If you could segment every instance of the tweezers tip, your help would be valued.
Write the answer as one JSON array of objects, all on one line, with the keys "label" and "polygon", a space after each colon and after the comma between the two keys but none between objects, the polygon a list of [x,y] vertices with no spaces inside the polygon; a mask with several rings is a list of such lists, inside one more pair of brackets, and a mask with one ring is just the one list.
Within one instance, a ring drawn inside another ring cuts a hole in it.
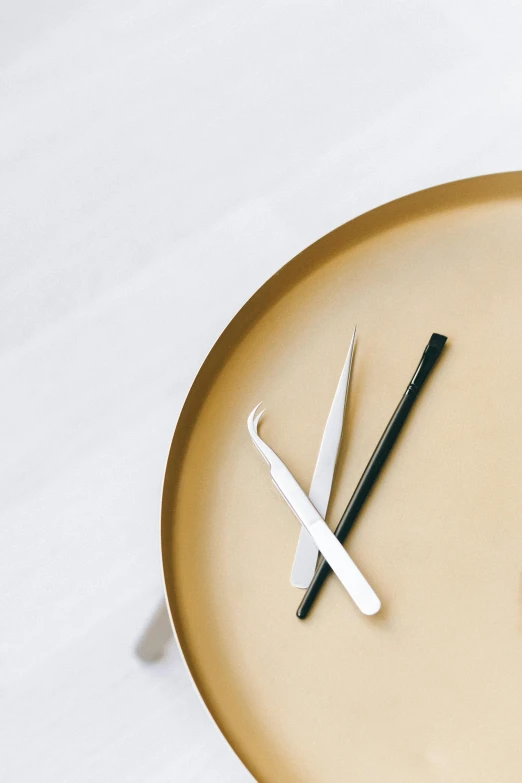
[{"label": "tweezers tip", "polygon": [[261,410],[258,414],[259,409],[263,403],[259,402],[251,412],[247,419],[247,424],[249,432],[253,436],[257,435],[257,426],[259,421],[261,417],[265,411],[265,409]]}]

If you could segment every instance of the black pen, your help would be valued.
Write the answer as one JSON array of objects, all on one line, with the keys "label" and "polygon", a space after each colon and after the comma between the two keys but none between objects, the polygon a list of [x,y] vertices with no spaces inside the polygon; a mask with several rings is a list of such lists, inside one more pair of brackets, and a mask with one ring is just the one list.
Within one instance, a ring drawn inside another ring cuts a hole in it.
[{"label": "black pen", "polygon": [[[447,338],[441,334],[434,333],[425,349],[420,362],[399,404],[385,430],[335,530],[335,536],[343,543],[354,523],[393,446],[419,392],[428,375],[435,364],[443,348]],[[331,570],[327,562],[321,558],[313,578],[297,611],[297,617],[302,620],[306,617],[321,587]]]}]

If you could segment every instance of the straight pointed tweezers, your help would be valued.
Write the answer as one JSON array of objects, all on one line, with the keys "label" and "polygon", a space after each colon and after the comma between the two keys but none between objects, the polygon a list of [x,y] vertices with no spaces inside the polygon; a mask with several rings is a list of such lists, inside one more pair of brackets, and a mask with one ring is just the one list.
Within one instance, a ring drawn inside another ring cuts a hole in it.
[{"label": "straight pointed tweezers", "polygon": [[[354,329],[347,355],[332,403],[323,434],[309,493],[309,498],[323,519],[326,516],[342,434],[345,409],[350,379],[356,335],[356,329]],[[318,548],[304,526],[301,528],[290,578],[291,584],[296,587],[308,589],[317,567]]]}]

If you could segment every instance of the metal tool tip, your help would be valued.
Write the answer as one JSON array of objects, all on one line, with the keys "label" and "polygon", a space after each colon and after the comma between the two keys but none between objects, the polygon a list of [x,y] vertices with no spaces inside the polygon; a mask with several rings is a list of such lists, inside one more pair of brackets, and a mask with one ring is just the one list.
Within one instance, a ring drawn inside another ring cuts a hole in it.
[{"label": "metal tool tip", "polygon": [[257,425],[258,421],[264,410],[256,416],[258,410],[262,404],[260,401],[255,407],[248,416],[247,423],[248,429],[252,436],[253,435],[257,434]]}]

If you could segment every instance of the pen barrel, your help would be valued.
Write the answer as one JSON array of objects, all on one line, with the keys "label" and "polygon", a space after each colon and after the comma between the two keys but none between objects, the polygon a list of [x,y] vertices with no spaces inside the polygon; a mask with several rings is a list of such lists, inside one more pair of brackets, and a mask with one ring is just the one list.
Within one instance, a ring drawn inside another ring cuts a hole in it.
[{"label": "pen barrel", "polygon": [[[335,535],[341,542],[345,540],[352,527],[396,440],[419,392],[439,356],[446,339],[440,335],[434,334],[427,346],[412,379],[388,424],[372,455],[358,484],[335,530]],[[306,617],[316,597],[331,569],[324,558],[320,558],[317,569],[297,611],[297,617],[302,619]]]}]

